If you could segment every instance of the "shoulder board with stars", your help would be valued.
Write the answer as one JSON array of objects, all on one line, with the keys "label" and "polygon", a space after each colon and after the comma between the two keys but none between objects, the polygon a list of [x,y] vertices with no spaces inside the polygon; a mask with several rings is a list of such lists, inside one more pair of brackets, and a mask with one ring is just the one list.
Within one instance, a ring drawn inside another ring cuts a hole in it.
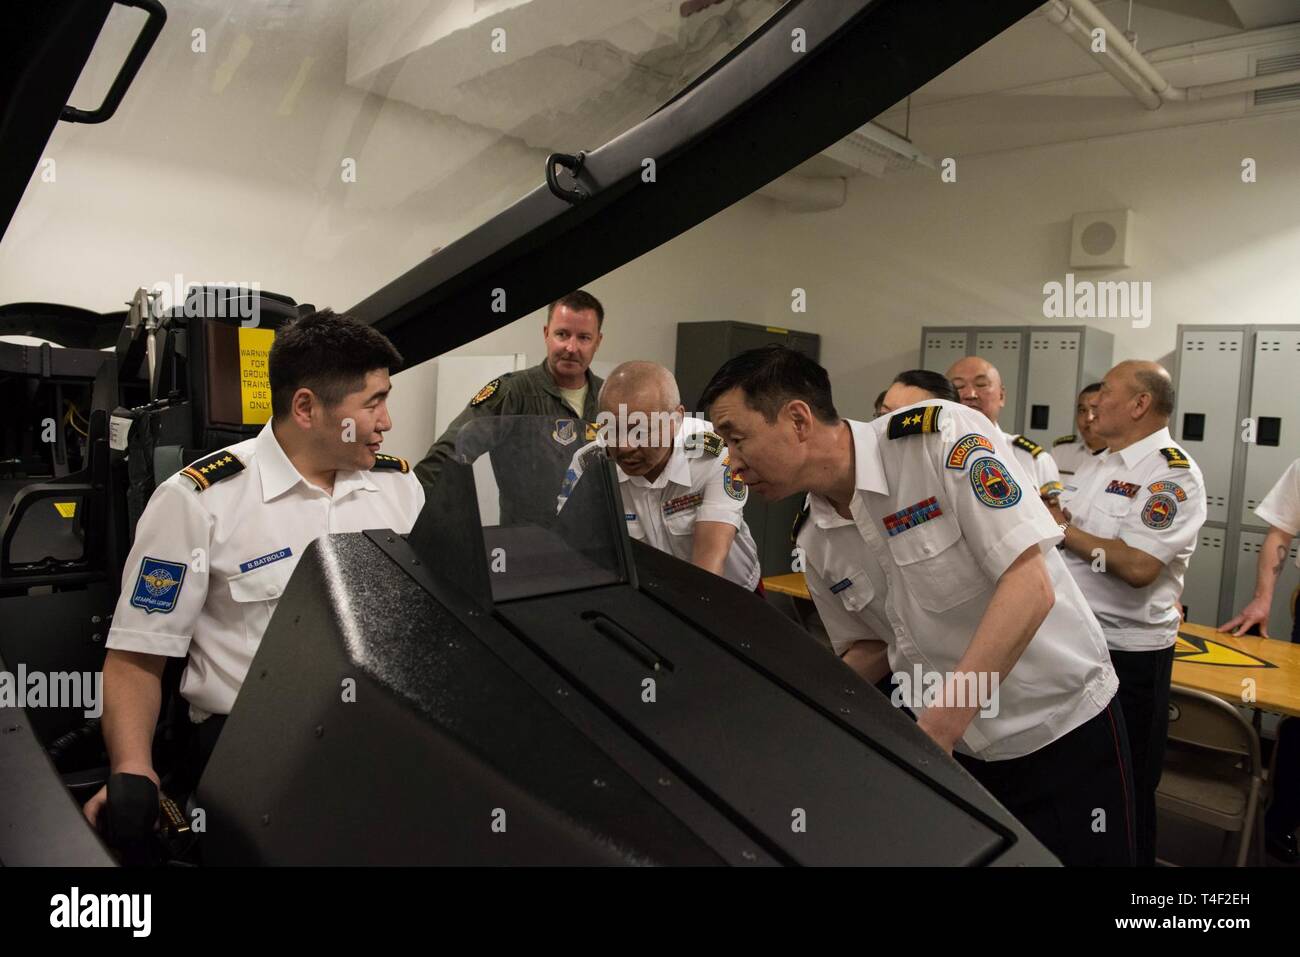
[{"label": "shoulder board with stars", "polygon": [[888,426],[888,439],[895,439],[910,435],[938,432],[941,406],[925,406],[925,407],[899,412],[891,417]]},{"label": "shoulder board with stars", "polygon": [[802,507],[795,517],[791,531],[791,542],[792,546],[797,545],[797,539],[803,525],[809,516],[810,512],[810,499],[806,496]]},{"label": "shoulder board with stars", "polygon": [[1053,447],[1065,444],[1069,444],[1075,442],[1078,437],[1074,434],[1067,435],[1064,435],[1057,438],[1053,441]]},{"label": "shoulder board with stars", "polygon": [[179,473],[193,482],[197,491],[202,492],[217,482],[230,477],[244,470],[245,466],[235,455],[227,450],[222,450],[195,462],[183,469]]},{"label": "shoulder board with stars", "polygon": [[408,473],[410,470],[409,462],[403,458],[397,456],[384,453],[375,453],[375,462],[370,470],[396,470],[404,474]]},{"label": "shoulder board with stars", "polygon": [[1190,468],[1190,461],[1178,447],[1160,448],[1160,454],[1165,457],[1170,467],[1188,469]]},{"label": "shoulder board with stars", "polygon": [[722,437],[714,432],[707,431],[694,433],[683,440],[683,446],[688,450],[702,448],[704,452],[712,456],[716,456],[720,454],[724,444]]},{"label": "shoulder board with stars", "polygon": [[1020,448],[1030,453],[1032,457],[1036,458],[1045,451],[1043,447],[1022,435],[1017,435],[1013,441],[1013,446]]}]

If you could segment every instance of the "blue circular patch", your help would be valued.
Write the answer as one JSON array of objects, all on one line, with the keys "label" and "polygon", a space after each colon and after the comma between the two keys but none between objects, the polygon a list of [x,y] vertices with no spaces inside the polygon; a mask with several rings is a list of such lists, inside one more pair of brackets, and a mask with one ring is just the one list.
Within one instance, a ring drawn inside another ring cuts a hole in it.
[{"label": "blue circular patch", "polygon": [[996,458],[985,456],[971,464],[969,475],[971,484],[977,498],[988,507],[1003,508],[1014,506],[1020,500],[1022,492],[1008,468]]},{"label": "blue circular patch", "polygon": [[1152,495],[1145,504],[1141,517],[1144,524],[1152,529],[1161,530],[1168,528],[1173,524],[1177,510],[1177,504],[1174,497],[1163,492]]}]

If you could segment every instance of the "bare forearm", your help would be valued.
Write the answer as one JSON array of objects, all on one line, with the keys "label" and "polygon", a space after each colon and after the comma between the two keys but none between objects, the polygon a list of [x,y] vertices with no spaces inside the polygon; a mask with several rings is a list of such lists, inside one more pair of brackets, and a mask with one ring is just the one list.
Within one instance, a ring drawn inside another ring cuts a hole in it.
[{"label": "bare forearm", "polygon": [[1104,539],[1082,531],[1071,525],[1067,530],[1062,544],[1067,550],[1086,561],[1095,561],[1099,549],[1104,560],[1104,573],[1113,575],[1133,587],[1144,587],[1152,581],[1146,577],[1151,559],[1148,554],[1128,545],[1120,539]]},{"label": "bare forearm", "polygon": [[721,577],[724,573],[726,559],[736,535],[736,528],[721,522],[698,522],[695,527],[692,551],[692,564]]},{"label": "bare forearm", "polygon": [[1277,580],[1285,564],[1292,536],[1283,530],[1276,527],[1270,527],[1260,552],[1254,597],[1271,603]]},{"label": "bare forearm", "polygon": [[161,677],[166,658],[139,653],[110,650],[104,664],[104,696],[103,733],[113,769],[139,770],[152,767],[152,742],[159,711],[161,696]]},{"label": "bare forearm", "polygon": [[[956,675],[945,677],[945,685],[951,685],[963,675],[996,675],[999,682],[1012,670],[1053,606],[1055,598],[1046,566],[1036,546],[1019,557],[1001,577],[972,640],[956,666]],[[959,698],[952,687],[945,687],[944,701],[951,706],[927,709],[922,718],[922,725],[941,742],[954,742],[961,737],[980,709],[980,703],[967,701],[961,707],[955,706]]]},{"label": "bare forearm", "polygon": [[841,660],[867,682],[874,685],[884,678],[889,671],[887,648],[883,641],[871,639],[857,641],[841,656]]}]

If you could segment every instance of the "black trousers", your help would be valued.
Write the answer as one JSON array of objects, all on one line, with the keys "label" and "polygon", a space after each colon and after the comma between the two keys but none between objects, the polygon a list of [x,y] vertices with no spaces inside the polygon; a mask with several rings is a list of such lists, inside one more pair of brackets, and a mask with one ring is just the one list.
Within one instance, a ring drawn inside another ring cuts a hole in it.
[{"label": "black trousers", "polygon": [[1168,732],[1169,691],[1174,651],[1172,647],[1160,651],[1134,652],[1111,650],[1110,654],[1119,680],[1118,698],[1124,713],[1133,765],[1136,815],[1136,860],[1139,867],[1154,867],[1156,836],[1156,791],[1161,776]]},{"label": "black trousers", "polygon": [[1132,866],[1134,859],[1134,838],[1132,774],[1122,711],[1116,698],[1099,714],[1056,741],[1028,755],[1003,761],[984,761],[956,753],[956,759],[1038,839],[1068,866]]}]

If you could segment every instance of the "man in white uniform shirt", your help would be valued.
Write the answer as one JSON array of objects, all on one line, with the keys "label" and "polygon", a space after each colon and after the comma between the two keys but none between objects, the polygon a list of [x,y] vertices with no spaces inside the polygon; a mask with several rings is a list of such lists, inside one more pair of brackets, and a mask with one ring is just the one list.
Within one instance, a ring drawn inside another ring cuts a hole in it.
[{"label": "man in white uniform shirt", "polygon": [[[996,427],[1006,402],[1006,394],[999,370],[986,360],[975,356],[968,356],[952,364],[947,374],[964,405],[982,412]],[[1039,495],[1046,500],[1059,494],[1062,488],[1058,466],[1051,454],[1027,437],[1006,432],[999,427],[998,431],[1012,447],[1012,453],[1032,478]]]},{"label": "man in white uniform shirt", "polygon": [[[1117,683],[1100,629],[1053,547],[1061,536],[1026,472],[1012,463],[1010,446],[982,414],[950,402],[932,399],[867,423],[839,418],[824,368],[794,350],[774,345],[745,352],[722,365],[701,398],[750,489],[774,500],[804,489],[810,494],[810,516],[798,538],[807,550],[806,578],[837,649],[870,681],[883,672],[884,664],[852,660],[857,641],[884,640],[891,670],[941,688],[920,700],[914,683],[902,702],[917,711],[919,727],[966,768],[1066,864],[1130,864],[1132,855],[1128,757],[1123,748],[1122,714],[1112,701]],[[996,688],[991,708],[972,700],[971,684]]]},{"label": "man in white uniform shirt", "polygon": [[1084,388],[1077,397],[1075,422],[1076,433],[1061,436],[1054,440],[1051,452],[1062,477],[1073,475],[1095,455],[1105,448],[1105,442],[1097,438],[1093,430],[1094,418],[1092,407],[1101,388],[1101,383],[1093,383]]},{"label": "man in white uniform shirt", "polygon": [[[1268,624],[1277,580],[1285,564],[1293,540],[1300,532],[1300,458],[1293,462],[1255,510],[1256,517],[1270,526],[1259,555],[1255,589],[1252,599],[1238,615],[1219,628],[1241,636],[1257,625],[1262,637],[1281,637],[1268,635]],[[1294,863],[1300,856],[1297,846],[1296,831],[1300,824],[1300,720],[1289,716],[1278,729],[1276,772],[1274,783],[1274,798],[1266,815],[1266,846],[1277,858]],[[1297,612],[1298,593],[1290,597],[1293,620],[1290,638],[1292,642],[1300,642],[1300,616]]]},{"label": "man in white uniform shirt", "polygon": [[[390,390],[389,370],[401,365],[401,357],[385,337],[360,321],[325,310],[296,320],[279,330],[268,359],[273,415],[257,436],[202,458],[159,484],[140,519],[106,646],[103,731],[113,773],[133,774],[160,783],[152,762],[152,743],[160,707],[161,677],[168,657],[188,658],[179,690],[197,727],[200,772],[230,711],[291,573],[307,547],[320,535],[383,528],[409,533],[424,503],[424,491],[405,460],[379,452],[384,433],[392,428],[385,403]],[[87,802],[85,815],[95,824],[106,801],[106,787]]]},{"label": "man in white uniform shirt", "polygon": [[615,461],[629,536],[754,591],[760,588],[761,576],[756,546],[743,515],[748,490],[730,466],[725,445],[706,420],[686,417],[674,376],[667,368],[645,360],[621,363],[611,373],[599,393],[601,437],[575,454],[560,495],[561,508],[590,457],[605,448]]},{"label": "man in white uniform shirt", "polygon": [[1138,866],[1153,866],[1155,859],[1155,792],[1160,778],[1168,726],[1168,699],[1174,648],[1181,618],[1180,603],[1185,572],[1207,512],[1201,470],[1172,439],[1167,425],[1174,406],[1174,389],[1168,373],[1154,362],[1132,360],[1119,363],[1105,376],[1096,401],[1094,432],[1108,447],[1075,475],[1065,489],[1055,516],[1068,524],[1063,543],[1067,566],[1103,628],[1120,681],[1119,697],[1124,710],[1134,767],[1137,810]]}]

